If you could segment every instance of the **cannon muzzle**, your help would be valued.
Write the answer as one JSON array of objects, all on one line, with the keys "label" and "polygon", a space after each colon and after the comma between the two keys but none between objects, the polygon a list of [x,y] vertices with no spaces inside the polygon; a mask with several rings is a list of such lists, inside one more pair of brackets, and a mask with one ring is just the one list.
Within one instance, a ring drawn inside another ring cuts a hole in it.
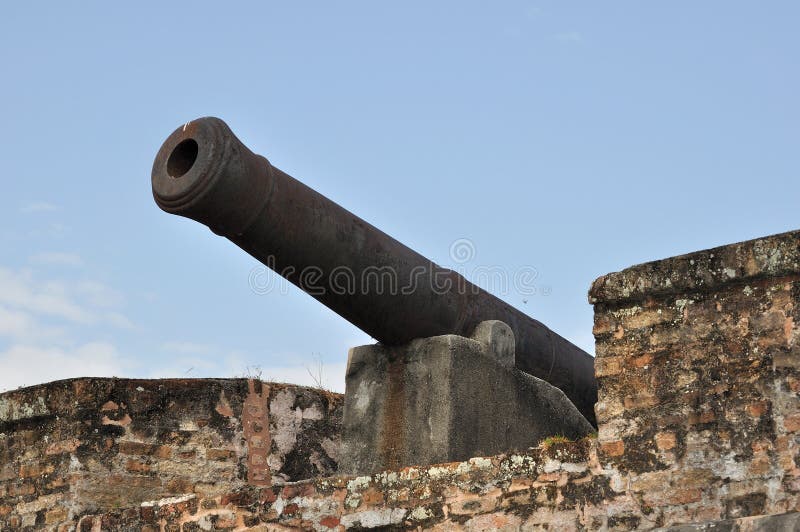
[{"label": "cannon muzzle", "polygon": [[176,129],[162,145],[153,164],[152,188],[155,201],[164,211],[194,219],[229,240],[383,344],[398,345],[417,338],[448,334],[470,335],[477,324],[487,320],[501,320],[510,326],[516,337],[515,366],[560,388],[588,420],[595,425],[594,404],[598,396],[592,357],[542,324],[474,285],[455,272],[439,266],[277,168],[242,144],[222,120],[208,117],[192,121]]}]

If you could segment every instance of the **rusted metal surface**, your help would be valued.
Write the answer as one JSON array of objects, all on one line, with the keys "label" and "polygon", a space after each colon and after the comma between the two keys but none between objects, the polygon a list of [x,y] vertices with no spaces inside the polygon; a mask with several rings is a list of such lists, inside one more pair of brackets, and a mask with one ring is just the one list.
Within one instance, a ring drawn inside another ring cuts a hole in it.
[{"label": "rusted metal surface", "polygon": [[469,335],[477,324],[486,320],[500,320],[510,325],[516,336],[516,367],[559,387],[593,424],[597,389],[591,356],[538,322],[464,279],[461,275],[439,266],[277,168],[244,146],[221,119],[204,117],[181,126],[167,138],[156,156],[152,173],[153,196],[163,211],[197,220],[228,239],[376,339],[387,345],[398,345],[417,338],[446,334]]}]

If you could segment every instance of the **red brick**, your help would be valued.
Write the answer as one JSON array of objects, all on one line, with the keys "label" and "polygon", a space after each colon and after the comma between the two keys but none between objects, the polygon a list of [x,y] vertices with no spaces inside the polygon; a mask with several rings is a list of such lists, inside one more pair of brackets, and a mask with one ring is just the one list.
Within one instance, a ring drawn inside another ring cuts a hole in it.
[{"label": "red brick", "polygon": [[288,485],[282,488],[281,493],[282,498],[289,499],[296,497],[308,497],[313,496],[316,492],[314,485],[310,482],[302,482],[294,484]]},{"label": "red brick", "polygon": [[327,516],[320,519],[319,524],[328,528],[333,528],[337,527],[340,523],[340,518],[333,516]]},{"label": "red brick", "polygon": [[617,375],[622,372],[623,364],[623,357],[619,356],[605,356],[603,357],[599,357],[595,359],[595,374],[597,377],[601,377]]},{"label": "red brick", "polygon": [[191,479],[183,478],[173,478],[167,482],[166,486],[168,491],[172,493],[190,493],[194,491],[194,483]]},{"label": "red brick", "polygon": [[55,469],[52,464],[25,464],[20,466],[19,476],[22,478],[40,477],[53,472]]},{"label": "red brick", "polygon": [[126,471],[133,473],[145,473],[150,471],[151,469],[150,465],[144,462],[138,460],[130,459],[126,463]]},{"label": "red brick", "polygon": [[637,357],[632,360],[632,364],[634,367],[641,368],[647,366],[653,362],[654,358],[653,353],[650,353]]},{"label": "red brick", "polygon": [[131,455],[152,456],[163,459],[171,458],[172,448],[166,445],[158,445],[139,442],[127,441],[121,441],[119,444],[119,453]]},{"label": "red brick", "polygon": [[223,461],[234,457],[235,455],[234,451],[227,449],[208,449],[206,452],[206,458],[209,460]]},{"label": "red brick", "polygon": [[114,402],[112,401],[108,401],[102,405],[100,409],[102,411],[114,411],[118,410],[119,406]]},{"label": "red brick", "polygon": [[691,425],[695,425],[709,423],[715,420],[716,417],[713,411],[705,411],[697,413],[692,413],[689,415],[688,422]]},{"label": "red brick", "polygon": [[371,487],[362,493],[362,503],[368,506],[373,506],[381,504],[384,502],[384,496],[382,492],[374,488]]},{"label": "red brick", "polygon": [[655,439],[656,445],[660,450],[669,450],[674,448],[676,444],[676,438],[675,433],[671,432],[660,432],[655,435]]},{"label": "red brick", "polygon": [[704,488],[710,485],[713,480],[716,476],[712,469],[704,468],[697,469],[681,469],[677,471],[673,477],[672,485],[678,488]]},{"label": "red brick", "polygon": [[795,432],[800,430],[800,414],[794,414],[784,418],[784,429],[788,432]]},{"label": "red brick", "polygon": [[52,490],[56,488],[64,486],[68,484],[68,479],[64,477],[59,477],[57,476],[48,482],[47,482],[46,486],[48,490]]},{"label": "red brick", "polygon": [[661,492],[651,492],[644,495],[645,502],[651,506],[660,507],[672,505],[682,505],[700,501],[702,498],[702,490],[695,488],[671,488],[665,487],[667,491]]},{"label": "red brick", "polygon": [[609,456],[620,456],[624,454],[624,450],[625,448],[623,440],[615,440],[615,441],[600,443],[600,450],[605,454]]},{"label": "red brick", "polygon": [[66,508],[62,506],[53,509],[46,512],[45,517],[45,523],[50,525],[62,522],[66,520],[68,516],[68,512]]},{"label": "red brick", "polygon": [[156,514],[154,506],[140,506],[140,517],[143,521],[147,522],[151,522],[155,521]]},{"label": "red brick", "polygon": [[757,402],[751,403],[746,406],[745,409],[748,414],[753,417],[759,417],[766,413],[768,409],[769,403],[766,401],[759,401]]},{"label": "red brick", "polygon": [[767,451],[771,449],[772,445],[769,441],[761,439],[763,440],[758,440],[751,443],[751,448],[754,453],[759,453]]},{"label": "red brick", "polygon": [[76,439],[72,439],[68,440],[55,442],[49,445],[46,450],[44,454],[51,455],[69,453],[75,452],[75,451],[80,445],[80,441]]},{"label": "red brick", "polygon": [[648,393],[639,393],[639,394],[627,396],[624,399],[624,405],[626,409],[631,410],[655,406],[658,402],[656,397]]},{"label": "red brick", "polygon": [[748,475],[751,477],[760,477],[766,475],[770,470],[770,460],[768,456],[764,454],[760,454],[755,457],[750,464],[748,471]]},{"label": "red brick", "polygon": [[298,505],[294,503],[289,503],[291,504],[286,505],[283,510],[282,515],[292,515],[296,514],[299,510],[299,506]]},{"label": "red brick", "polygon": [[31,495],[36,492],[35,486],[31,483],[26,483],[19,484],[10,484],[7,491],[10,496],[22,496]]}]

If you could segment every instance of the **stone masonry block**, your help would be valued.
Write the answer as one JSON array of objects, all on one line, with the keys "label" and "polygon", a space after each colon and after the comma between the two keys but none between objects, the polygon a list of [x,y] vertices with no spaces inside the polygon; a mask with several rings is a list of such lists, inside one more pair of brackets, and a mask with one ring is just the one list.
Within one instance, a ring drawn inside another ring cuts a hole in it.
[{"label": "stone masonry block", "polygon": [[448,335],[415,340],[404,346],[390,347],[377,344],[350,349],[347,374],[343,426],[343,455],[340,462],[340,472],[359,474],[408,465],[423,465],[461,460],[516,449],[525,449],[554,434],[576,439],[592,432],[592,427],[560,390],[513,367],[514,337],[507,325],[497,321],[480,323],[472,338]]}]

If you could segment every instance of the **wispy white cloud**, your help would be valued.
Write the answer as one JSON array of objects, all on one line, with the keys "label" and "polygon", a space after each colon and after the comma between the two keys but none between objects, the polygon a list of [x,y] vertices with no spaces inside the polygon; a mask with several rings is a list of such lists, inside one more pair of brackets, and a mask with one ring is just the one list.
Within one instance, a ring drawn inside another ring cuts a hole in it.
[{"label": "wispy white cloud", "polygon": [[[102,338],[108,335],[108,326],[130,329],[135,326],[121,311],[124,300],[121,294],[102,283],[92,280],[72,281],[59,276],[57,272],[44,275],[35,270],[0,267],[0,391],[64,378],[84,376],[116,376],[135,366],[126,363],[114,344],[104,341],[94,341],[92,326],[103,327]],[[35,255],[30,260],[35,263],[79,266],[83,263],[76,254],[50,252]]]},{"label": "wispy white cloud", "polygon": [[145,291],[140,294],[145,301],[152,303],[156,302],[159,298],[157,293],[154,291]]},{"label": "wispy white cloud", "polygon": [[67,378],[88,376],[93,377],[108,377],[121,375],[125,370],[126,365],[115,347],[111,344],[100,342],[90,342],[74,348],[38,347],[27,345],[13,345],[0,353],[0,392],[25,386]]},{"label": "wispy white cloud", "polygon": [[73,322],[86,324],[94,321],[92,313],[70,299],[67,295],[64,283],[48,280],[41,281],[34,278],[30,271],[14,271],[4,268],[0,268],[0,302],[9,306],[35,313],[58,317]]},{"label": "wispy white cloud", "polygon": [[118,307],[123,305],[125,301],[124,296],[119,292],[106,285],[96,281],[83,280],[74,285],[74,292],[86,301],[89,305],[101,308],[105,308]]},{"label": "wispy white cloud", "polygon": [[37,331],[38,327],[34,319],[29,313],[17,310],[13,310],[0,306],[0,337],[24,338],[29,337]]},{"label": "wispy white cloud", "polygon": [[70,322],[89,325],[101,323],[130,328],[134,325],[116,309],[124,303],[122,295],[101,283],[93,281],[83,281],[74,283],[58,280],[37,278],[31,271],[23,270],[17,271],[0,267],[0,303],[11,309],[29,312],[36,316],[48,316],[62,319]]},{"label": "wispy white cloud", "polygon": [[20,212],[27,214],[44,212],[48,212],[58,210],[58,207],[50,203],[42,201],[37,201],[26,204],[20,207]]},{"label": "wispy white cloud", "polygon": [[66,266],[75,267],[82,266],[83,262],[80,256],[74,253],[58,252],[41,252],[30,257],[29,261],[34,264],[60,266]]},{"label": "wispy white cloud", "polygon": [[[176,377],[259,377],[264,380],[310,386],[321,386],[339,392],[344,391],[345,363],[326,363],[317,359],[293,355],[280,358],[291,362],[278,365],[260,362],[258,357],[224,346],[188,341],[172,341],[161,344],[162,362],[145,366],[127,363],[113,343],[91,341],[93,337],[75,338],[76,332],[92,334],[92,326],[110,325],[116,328],[131,329],[135,326],[121,311],[125,299],[121,293],[98,281],[88,280],[75,282],[33,270],[0,267],[0,390],[77,376],[119,376],[132,373],[151,378]],[[76,264],[79,257],[70,258],[68,254],[40,254],[36,257],[42,261]],[[83,326],[76,330],[75,325]]]},{"label": "wispy white cloud", "polygon": [[8,342],[38,345],[46,344],[55,345],[63,345],[68,344],[67,334],[64,328],[44,323],[29,312],[13,309],[0,305],[0,341],[4,340]]},{"label": "wispy white cloud", "polygon": [[223,378],[234,377],[235,375],[227,373],[223,373],[218,360],[199,356],[179,356],[164,359],[164,363],[150,368],[148,373],[144,376],[148,378],[201,378],[205,377],[214,378]]},{"label": "wispy white cloud", "polygon": [[530,19],[533,19],[538,17],[542,12],[542,8],[537,6],[528,6],[525,10],[524,12],[526,17]]},{"label": "wispy white cloud", "polygon": [[122,329],[133,330],[137,329],[137,326],[127,317],[123,314],[114,311],[110,311],[105,313],[101,316],[103,323]]},{"label": "wispy white cloud", "polygon": [[171,353],[185,355],[185,354],[198,355],[209,355],[218,350],[212,345],[191,342],[179,341],[165,342],[161,347],[163,351]]},{"label": "wispy white cloud", "polygon": [[573,31],[562,32],[555,35],[555,39],[561,42],[568,43],[578,43],[583,42],[584,38],[581,32]]}]

